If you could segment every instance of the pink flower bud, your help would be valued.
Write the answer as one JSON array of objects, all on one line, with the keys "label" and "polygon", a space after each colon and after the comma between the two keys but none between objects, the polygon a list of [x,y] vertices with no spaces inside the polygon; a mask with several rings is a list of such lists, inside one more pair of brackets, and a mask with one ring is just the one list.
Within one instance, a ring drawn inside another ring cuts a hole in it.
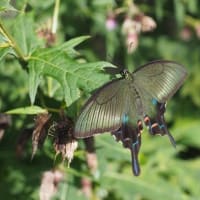
[{"label": "pink flower bud", "polygon": [[200,23],[198,23],[195,25],[195,29],[197,37],[200,38]]},{"label": "pink flower bud", "polygon": [[112,16],[110,17],[108,17],[106,21],[106,26],[107,30],[111,31],[115,29],[117,25],[117,23],[114,17]]},{"label": "pink flower bud", "polygon": [[126,18],[123,23],[122,26],[122,32],[124,35],[128,35],[130,33],[139,33],[141,30],[141,23],[137,21],[130,18]]},{"label": "pink flower bud", "polygon": [[97,158],[96,153],[93,153],[87,152],[86,157],[88,166],[92,173],[95,173],[98,167],[98,162]]},{"label": "pink flower bud", "polygon": [[135,52],[133,51],[137,48],[139,40],[138,39],[138,34],[136,33],[132,33],[128,34],[128,35],[126,39],[126,44],[128,51],[129,54],[133,52]]},{"label": "pink flower bud", "polygon": [[92,184],[91,180],[85,177],[83,177],[81,181],[82,189],[82,191],[88,199],[91,199],[92,193]]},{"label": "pink flower bud", "polygon": [[145,15],[141,17],[141,21],[142,31],[145,32],[151,31],[156,28],[156,23],[153,18],[152,18],[148,16],[145,16]]},{"label": "pink flower bud", "polygon": [[185,27],[181,30],[180,34],[180,38],[185,41],[189,41],[192,35],[191,29],[189,27]]}]

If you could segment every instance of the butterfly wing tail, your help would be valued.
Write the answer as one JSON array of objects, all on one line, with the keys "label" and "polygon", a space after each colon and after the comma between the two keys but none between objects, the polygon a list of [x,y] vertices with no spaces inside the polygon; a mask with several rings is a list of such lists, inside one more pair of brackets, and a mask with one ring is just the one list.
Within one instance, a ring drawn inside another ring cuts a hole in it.
[{"label": "butterfly wing tail", "polygon": [[158,114],[157,118],[159,123],[161,124],[160,127],[163,132],[163,135],[168,135],[170,141],[172,145],[172,146],[176,147],[176,143],[173,137],[169,131],[167,127],[167,125],[164,118],[165,109],[166,103],[160,103],[157,108],[158,110]]},{"label": "butterfly wing tail", "polygon": [[128,124],[129,123],[124,123],[121,128],[117,131],[116,131],[111,134],[115,135],[117,141],[122,141],[123,145],[125,148],[129,148],[131,152],[132,164],[132,169],[133,173],[135,176],[139,176],[140,172],[140,167],[138,159],[138,155],[141,144],[141,127],[134,127]]},{"label": "butterfly wing tail", "polygon": [[140,167],[138,159],[139,148],[139,144],[137,143],[138,144],[133,144],[131,148],[130,148],[132,160],[132,169],[133,173],[135,176],[139,176],[140,172]]},{"label": "butterfly wing tail", "polygon": [[153,135],[168,135],[170,141],[172,145],[172,146],[176,147],[176,143],[173,137],[170,133],[167,127],[167,125],[164,118],[165,108],[165,104],[167,103],[161,103],[157,102],[157,108],[156,113],[157,113],[155,117],[150,119],[150,117],[149,116],[145,116],[144,119],[144,121],[146,125],[148,128],[150,134]]},{"label": "butterfly wing tail", "polygon": [[172,146],[176,148],[176,143],[173,137],[165,125],[163,127],[164,134],[168,135],[170,141],[172,145]]}]

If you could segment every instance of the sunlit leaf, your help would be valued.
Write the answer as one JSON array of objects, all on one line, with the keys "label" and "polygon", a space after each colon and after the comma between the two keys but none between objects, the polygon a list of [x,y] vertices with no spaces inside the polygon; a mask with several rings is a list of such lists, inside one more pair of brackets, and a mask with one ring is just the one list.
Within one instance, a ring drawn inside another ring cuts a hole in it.
[{"label": "sunlit leaf", "polygon": [[46,113],[47,111],[47,110],[42,108],[38,106],[29,106],[27,107],[23,107],[10,110],[5,113],[10,114],[23,114],[32,115],[42,113]]},{"label": "sunlit leaf", "polygon": [[109,80],[109,75],[103,74],[103,68],[106,66],[113,66],[112,64],[105,62],[83,63],[79,63],[71,60],[66,54],[67,53],[57,49],[51,48],[53,49],[41,49],[37,51],[31,56],[29,64],[29,93],[32,105],[34,102],[37,90],[43,76],[48,76],[52,77],[57,80],[60,84],[62,88],[63,92],[63,96],[68,107],[70,105],[80,97],[80,89],[85,89],[90,91],[100,86],[104,82]]}]

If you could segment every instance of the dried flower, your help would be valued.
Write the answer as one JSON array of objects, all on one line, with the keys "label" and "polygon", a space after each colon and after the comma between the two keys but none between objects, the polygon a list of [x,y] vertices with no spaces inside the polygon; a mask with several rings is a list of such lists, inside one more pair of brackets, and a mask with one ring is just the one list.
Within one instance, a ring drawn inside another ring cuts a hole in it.
[{"label": "dried flower", "polygon": [[72,139],[73,140],[71,140],[64,144],[58,144],[58,143],[54,145],[56,153],[57,154],[61,153],[64,161],[66,158],[68,161],[68,168],[72,160],[74,155],[74,151],[76,150],[78,146],[78,142],[77,141]]},{"label": "dried flower", "polygon": [[64,118],[60,120],[57,124],[54,124],[55,134],[54,146],[56,153],[57,154],[61,153],[63,160],[67,159],[68,161],[68,165],[70,164],[73,158],[74,152],[77,148],[78,147],[78,143],[74,138],[72,132],[73,134],[73,123],[71,119],[64,117]]},{"label": "dried flower", "polygon": [[41,29],[37,31],[38,37],[39,37],[45,40],[46,41],[46,45],[47,47],[51,46],[55,43],[56,39],[56,35],[53,33],[52,33],[50,29],[44,28],[45,29]]},{"label": "dried flower", "polygon": [[32,136],[32,158],[33,158],[38,148],[38,145],[40,148],[43,144],[46,137],[48,133],[46,129],[47,129],[48,123],[50,119],[51,115],[47,113],[41,113],[43,114],[38,114],[35,120],[35,125],[34,130]]}]

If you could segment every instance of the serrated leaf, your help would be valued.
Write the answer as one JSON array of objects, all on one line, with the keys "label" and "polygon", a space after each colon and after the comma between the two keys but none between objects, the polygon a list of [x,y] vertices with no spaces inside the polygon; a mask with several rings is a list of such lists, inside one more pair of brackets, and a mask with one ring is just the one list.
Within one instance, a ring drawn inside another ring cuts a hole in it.
[{"label": "serrated leaf", "polygon": [[79,36],[81,37],[77,37],[69,40],[62,45],[61,44],[60,49],[64,49],[63,50],[65,49],[67,51],[69,49],[71,49],[78,45],[84,41],[90,38],[90,36]]},{"label": "serrated leaf", "polygon": [[13,109],[5,112],[8,114],[20,114],[33,115],[43,113],[47,113],[47,110],[42,108],[38,106],[27,106],[29,107],[24,107]]},{"label": "serrated leaf", "polygon": [[67,106],[69,106],[80,97],[80,89],[87,89],[87,91],[91,91],[98,87],[105,82],[109,80],[109,75],[102,73],[104,67],[107,66],[116,67],[109,63],[105,62],[83,63],[78,63],[72,60],[67,56],[65,52],[52,48],[50,49],[43,49],[39,50],[32,55],[30,59],[29,66],[29,93],[32,105],[34,103],[37,90],[38,86],[40,83],[42,76],[49,76],[57,80],[60,84],[62,88],[63,92],[63,96],[65,100]]},{"label": "serrated leaf", "polygon": [[61,45],[60,46],[58,49],[65,51],[66,51],[66,52],[70,57],[74,57],[78,55],[79,54],[75,49],[74,51],[74,47],[75,47],[84,41],[90,38],[90,36],[79,36],[81,37],[77,37],[69,40]]},{"label": "serrated leaf", "polygon": [[29,55],[39,46],[41,42],[36,36],[36,32],[34,29],[34,25],[33,14],[31,13],[27,14],[23,13],[19,14],[14,21],[14,23],[12,29],[13,36],[17,44],[23,52],[24,56],[28,56]]}]

